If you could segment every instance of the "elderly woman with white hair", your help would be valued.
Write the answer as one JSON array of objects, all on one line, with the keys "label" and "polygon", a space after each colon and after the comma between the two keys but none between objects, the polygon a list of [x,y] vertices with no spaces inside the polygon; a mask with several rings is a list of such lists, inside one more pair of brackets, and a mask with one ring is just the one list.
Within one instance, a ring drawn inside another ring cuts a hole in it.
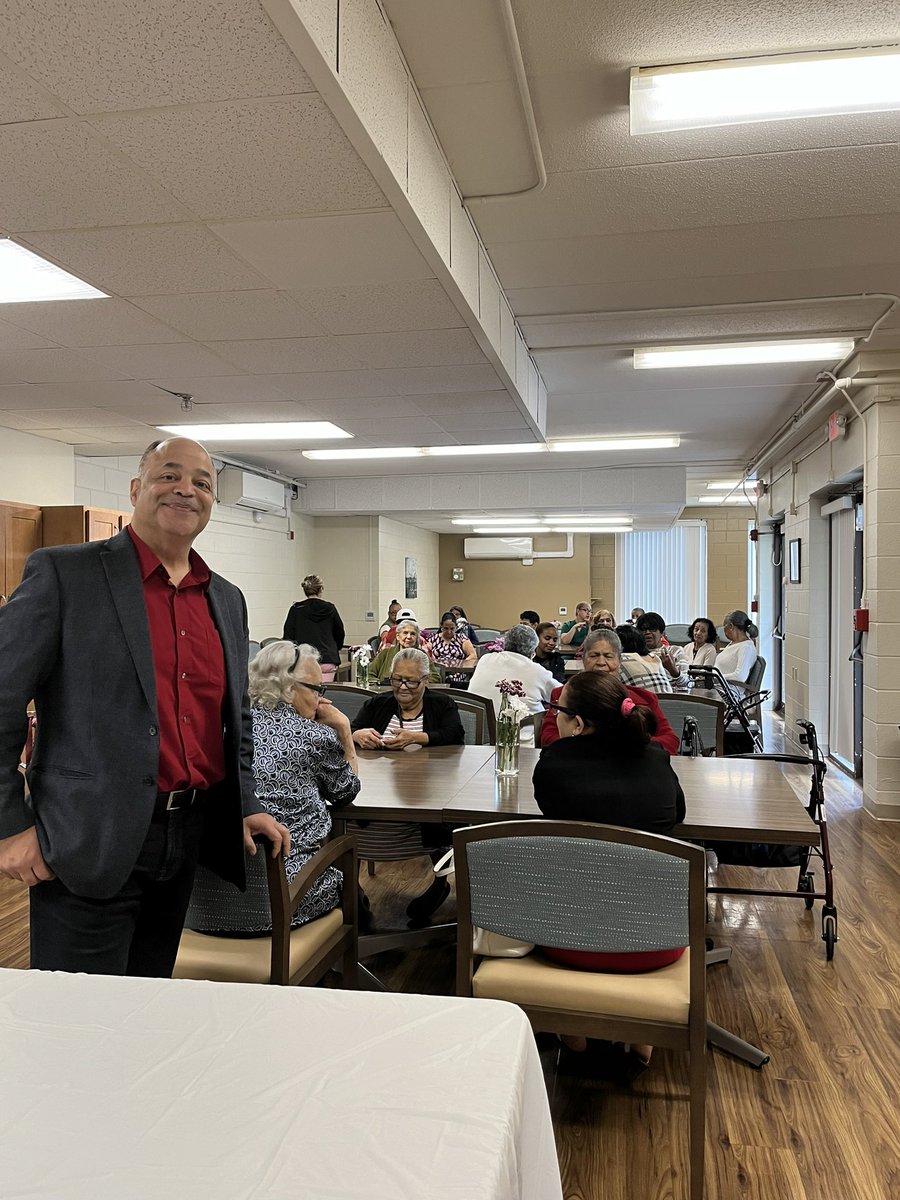
[{"label": "elderly woman with white hair", "polygon": [[525,702],[532,713],[543,712],[557,683],[552,673],[532,660],[538,645],[538,636],[534,629],[525,625],[515,625],[504,636],[504,649],[499,653],[483,655],[478,661],[469,683],[469,692],[493,700],[495,711],[499,712],[502,698],[497,684],[502,680],[517,680],[522,683],[525,693]]},{"label": "elderly woman with white hair", "polygon": [[[400,619],[394,628],[395,638],[393,643],[381,649],[369,665],[368,671],[369,679],[381,684],[387,684],[390,679],[396,654],[405,649],[422,649],[420,628],[417,622],[411,619]],[[431,681],[440,683],[441,677],[439,669],[431,663],[429,672]]]},{"label": "elderly woman with white hair", "polygon": [[[251,704],[255,793],[266,810],[291,831],[291,849],[285,864],[289,885],[331,834],[330,805],[349,805],[360,790],[357,756],[348,718],[325,698],[318,652],[313,646],[283,640],[266,645],[249,664],[249,692]],[[271,920],[264,862],[259,854],[248,862],[247,892],[243,893],[203,868],[198,869],[186,926],[202,932],[245,936],[270,932]],[[341,873],[332,866],[317,880],[292,920],[295,927],[333,910],[340,902]]]}]

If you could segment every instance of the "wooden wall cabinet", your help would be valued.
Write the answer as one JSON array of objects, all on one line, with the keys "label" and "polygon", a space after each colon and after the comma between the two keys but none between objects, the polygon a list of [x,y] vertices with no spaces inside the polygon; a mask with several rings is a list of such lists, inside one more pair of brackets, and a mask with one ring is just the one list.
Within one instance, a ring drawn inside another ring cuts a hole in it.
[{"label": "wooden wall cabinet", "polygon": [[108,539],[124,529],[131,519],[131,514],[118,511],[74,505],[48,506],[43,509],[43,545],[48,546],[81,543]]},{"label": "wooden wall cabinet", "polygon": [[32,551],[42,546],[42,509],[36,506],[0,501],[0,594],[8,597],[21,580],[25,562]]}]

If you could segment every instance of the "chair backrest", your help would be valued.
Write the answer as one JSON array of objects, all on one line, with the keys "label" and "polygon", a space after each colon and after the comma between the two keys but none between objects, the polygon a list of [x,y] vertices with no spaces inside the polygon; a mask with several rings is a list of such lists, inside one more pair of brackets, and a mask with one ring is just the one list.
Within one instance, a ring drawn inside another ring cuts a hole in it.
[{"label": "chair backrest", "polygon": [[690,625],[686,624],[677,623],[675,624],[667,624],[665,634],[666,639],[672,644],[684,646],[690,641],[689,632]]},{"label": "chair backrest", "polygon": [[617,953],[672,948],[702,942],[705,919],[705,854],[703,849],[673,839],[615,827],[577,822],[528,820],[504,822],[455,830],[453,839],[457,889],[460,959],[471,958],[472,925],[546,947]]},{"label": "chair backrest", "polygon": [[473,627],[480,644],[493,641],[504,636],[502,631],[494,629],[489,629]]},{"label": "chair backrest", "polygon": [[[467,691],[450,688],[445,688],[444,693],[452,698],[456,704],[466,733],[466,744],[496,745],[496,715],[492,701]],[[470,737],[470,725],[466,722],[472,719],[466,716],[477,710],[482,714],[481,724],[475,726]]]},{"label": "chair backrest", "polygon": [[376,693],[367,689],[359,688],[352,684],[335,682],[328,685],[327,698],[352,721],[358,714],[367,700],[371,699]]},{"label": "chair backrest", "polygon": [[661,708],[676,733],[680,733],[686,716],[692,716],[696,721],[705,751],[722,757],[724,751],[724,720],[726,704],[722,701],[681,694],[658,694],[657,698]]},{"label": "chair backrest", "polygon": [[252,661],[260,651],[262,645],[257,641],[251,640],[249,643],[249,648],[248,661]]},{"label": "chair backrest", "polygon": [[381,641],[381,635],[376,635],[368,639],[368,644],[374,655],[378,653]]},{"label": "chair backrest", "polygon": [[265,638],[261,640],[260,645],[261,648],[264,648],[270,644],[281,640],[285,640],[280,637],[276,636],[271,636]]},{"label": "chair backrest", "polygon": [[766,660],[761,657],[757,657],[744,685],[748,695],[752,695],[760,690],[763,680],[766,668]]}]

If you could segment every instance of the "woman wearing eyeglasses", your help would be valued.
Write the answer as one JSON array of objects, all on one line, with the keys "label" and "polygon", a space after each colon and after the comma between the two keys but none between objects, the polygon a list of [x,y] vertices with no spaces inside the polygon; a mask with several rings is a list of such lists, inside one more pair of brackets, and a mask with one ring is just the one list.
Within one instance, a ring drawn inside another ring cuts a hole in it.
[{"label": "woman wearing eyeglasses", "polygon": [[427,656],[421,649],[400,649],[393,658],[390,678],[391,693],[375,695],[363,705],[352,723],[352,738],[358,748],[369,750],[400,750],[412,746],[458,745],[464,743],[464,732],[454,700],[443,692],[427,690],[430,663]]},{"label": "woman wearing eyeglasses", "polygon": [[[666,835],[685,818],[685,798],[667,752],[651,741],[656,723],[648,707],[634,702],[624,684],[614,674],[584,671],[569,679],[558,701],[550,703],[556,710],[560,739],[543,750],[533,773],[534,798],[545,817],[595,822]],[[683,953],[683,947],[616,954],[585,952],[542,947],[549,958],[587,971],[644,972],[674,963]],[[650,1062],[651,1045],[631,1046],[641,1066]],[[575,1052],[586,1049],[586,1038],[569,1038],[565,1043]]]},{"label": "woman wearing eyeglasses", "polygon": [[[622,643],[615,630],[601,629],[590,633],[585,640],[582,659],[584,672],[620,677]],[[641,687],[635,687],[626,681],[626,691],[632,700],[648,709],[653,716],[656,731],[652,739],[670,754],[678,753],[679,739],[662,710],[654,693]],[[553,702],[560,700],[562,688],[555,688],[551,694],[551,703],[544,716],[540,731],[540,745],[545,748],[558,740],[561,735]]]},{"label": "woman wearing eyeglasses", "polygon": [[[313,646],[283,640],[266,645],[249,664],[249,690],[252,720],[253,768],[257,797],[267,811],[291,831],[291,849],[284,865],[289,885],[331,833],[329,806],[350,804],[359,791],[357,754],[347,717],[326,699],[318,652]],[[186,925],[193,930],[223,934],[268,933],[271,921],[265,866],[260,853],[248,863],[247,890],[243,893],[203,868],[198,869]],[[328,912],[340,903],[341,873],[333,867],[326,870],[307,895],[292,922],[296,927]]]},{"label": "woman wearing eyeglasses", "polygon": [[[427,655],[421,649],[400,649],[394,658],[390,680],[391,692],[374,696],[363,705],[352,724],[354,742],[362,750],[402,751],[428,747],[463,744],[465,735],[455,703],[446,693],[426,689],[430,665]],[[452,833],[445,825],[434,825],[391,822],[360,830],[357,836],[359,857],[364,860],[368,847],[375,858],[400,859],[430,855],[434,862],[449,845]],[[406,912],[412,927],[422,926],[449,896],[450,886],[445,877],[434,878],[427,890],[408,904]]]},{"label": "woman wearing eyeglasses", "polygon": [[[394,660],[398,652],[403,649],[421,649],[421,639],[419,626],[415,621],[401,620],[396,626],[394,643],[379,651],[368,667],[369,679],[384,685],[388,682],[392,673]],[[440,672],[436,666],[430,668],[430,677],[433,682],[441,682]]]}]

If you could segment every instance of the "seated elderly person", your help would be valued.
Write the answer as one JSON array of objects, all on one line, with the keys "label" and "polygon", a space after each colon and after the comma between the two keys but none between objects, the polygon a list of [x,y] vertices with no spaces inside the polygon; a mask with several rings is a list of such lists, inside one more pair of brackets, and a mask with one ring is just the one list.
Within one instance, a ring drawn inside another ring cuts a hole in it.
[{"label": "seated elderly person", "polygon": [[[291,830],[291,848],[284,865],[289,885],[329,836],[332,828],[329,805],[347,805],[358,794],[357,756],[348,718],[325,698],[317,649],[285,640],[267,644],[249,664],[249,691],[251,706],[255,792],[267,812]],[[186,922],[188,928],[208,933],[246,935],[271,931],[271,917],[264,859],[260,853],[248,861],[246,893],[203,868],[198,869]],[[295,915],[291,925],[299,926],[334,909],[340,902],[341,873],[330,866],[314,884]]]},{"label": "seated elderly person", "polygon": [[[423,651],[415,649],[401,649],[394,659],[390,694],[375,695],[363,705],[352,724],[352,739],[361,750],[399,751],[413,748],[464,744],[465,737],[458,711],[452,697],[443,692],[426,690],[430,662]],[[400,859],[430,854],[434,862],[450,844],[451,831],[443,825],[391,822],[360,828],[357,833],[359,858]],[[412,927],[423,925],[450,894],[450,885],[445,877],[434,880],[425,892],[411,901],[406,910]]]},{"label": "seated elderly person", "polygon": [[[399,620],[395,628],[395,642],[379,651],[368,667],[369,680],[382,684],[387,684],[391,675],[394,658],[401,649],[421,649],[421,638],[419,626],[413,619]],[[433,682],[441,682],[440,672],[436,666],[431,666],[430,677]]]},{"label": "seated elderly person", "polygon": [[715,664],[727,681],[741,685],[745,684],[758,657],[754,639],[759,637],[759,630],[744,610],[734,610],[725,616],[723,626],[728,645],[719,653]]},{"label": "seated elderly person", "polygon": [[[647,653],[658,658],[673,687],[688,687],[690,679],[682,647],[671,645],[664,637],[666,625],[660,614],[653,612],[646,612],[636,620],[635,627],[644,638]],[[672,690],[656,688],[655,690]]]},{"label": "seated elderly person", "polygon": [[560,647],[575,649],[581,646],[590,630],[592,611],[590,602],[585,601],[577,603],[574,619],[564,623],[560,630]]},{"label": "seated elderly person", "polygon": [[[439,630],[430,638],[427,650],[432,662],[446,667],[461,666],[469,668],[474,667],[477,661],[477,653],[472,643],[457,625],[457,620],[452,611],[442,614]],[[468,673],[455,673],[445,671],[445,681],[454,687],[465,686],[468,682]]]},{"label": "seated elderly person", "polygon": [[[615,630],[621,642],[620,675],[625,685],[634,685],[657,693],[668,694],[673,691],[672,680],[663,665],[659,652],[652,653],[648,651],[644,635],[630,626],[620,626]],[[685,685],[689,678],[685,672]]]},{"label": "seated elderly person", "polygon": [[480,658],[469,682],[469,692],[492,700],[495,710],[499,714],[502,698],[497,684],[503,680],[517,680],[522,683],[525,693],[525,701],[531,713],[543,712],[556,682],[552,674],[542,666],[532,661],[538,645],[538,635],[531,627],[517,624],[511,628],[504,637],[503,650],[497,654],[484,655]]},{"label": "seated elderly person", "polygon": [[[600,629],[589,634],[584,643],[583,658],[584,671],[603,674],[620,675],[622,652],[622,643],[616,630]],[[636,704],[645,706],[652,714],[655,721],[655,733],[651,739],[670,754],[677,754],[681,743],[661,708],[653,691],[632,685],[624,680],[628,695]],[[545,714],[540,731],[540,747],[552,745],[561,735],[557,722],[557,712],[551,707]],[[559,701],[563,687],[555,687],[551,697],[551,703]],[[625,626],[628,631],[634,633],[630,626]]]}]

